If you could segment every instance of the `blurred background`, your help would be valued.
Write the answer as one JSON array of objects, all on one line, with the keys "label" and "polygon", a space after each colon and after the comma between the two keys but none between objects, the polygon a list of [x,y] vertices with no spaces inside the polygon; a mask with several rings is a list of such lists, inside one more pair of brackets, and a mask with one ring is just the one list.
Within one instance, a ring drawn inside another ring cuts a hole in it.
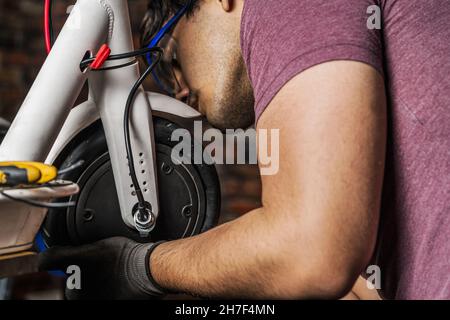
[{"label": "blurred background", "polygon": [[[43,33],[43,0],[0,0],[0,117],[11,122],[25,97],[45,59],[45,53]],[[218,167],[222,191],[222,199],[221,222],[230,221],[255,208],[260,207],[261,185],[257,165],[227,165]],[[7,281],[0,280],[0,298],[19,299],[61,299],[65,280],[45,274],[36,274],[18,277]],[[139,31],[140,23],[145,13],[148,0],[129,0],[131,18],[136,47],[139,45]],[[66,0],[54,0],[53,9],[53,16],[55,35],[60,30],[67,16],[67,8],[77,2]],[[79,100],[85,99],[86,91],[84,91]]]}]

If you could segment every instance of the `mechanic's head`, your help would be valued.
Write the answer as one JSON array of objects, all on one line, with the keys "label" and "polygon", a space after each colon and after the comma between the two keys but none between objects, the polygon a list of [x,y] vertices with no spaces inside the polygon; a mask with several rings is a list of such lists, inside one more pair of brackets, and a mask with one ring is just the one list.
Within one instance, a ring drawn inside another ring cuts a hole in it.
[{"label": "mechanic's head", "polygon": [[[194,0],[186,15],[179,22],[170,34],[176,50],[174,64],[174,71],[178,85],[175,93],[177,98],[188,103],[206,115],[211,124],[221,129],[230,128],[245,128],[254,123],[253,101],[253,93],[241,53],[240,44],[240,28],[243,0]],[[150,0],[147,12],[142,25],[142,44],[147,45],[164,24],[177,12],[189,2],[188,0]]]}]

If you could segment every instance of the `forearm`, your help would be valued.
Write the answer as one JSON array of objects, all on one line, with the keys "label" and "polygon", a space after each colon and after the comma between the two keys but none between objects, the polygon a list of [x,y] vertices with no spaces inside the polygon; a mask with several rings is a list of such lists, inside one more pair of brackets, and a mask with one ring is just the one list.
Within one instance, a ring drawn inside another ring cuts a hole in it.
[{"label": "forearm", "polygon": [[[280,239],[279,235],[274,236],[277,228],[263,208],[251,212],[236,220],[193,238],[179,240],[161,245],[153,252],[150,260],[152,275],[160,285],[178,292],[184,292],[205,297],[248,298],[289,298],[285,292],[276,292],[283,287],[280,281],[284,281],[291,265],[287,261],[292,254],[286,251],[288,247],[284,241],[289,241],[289,230],[285,230],[286,239]],[[300,293],[303,288],[298,288]]]},{"label": "forearm", "polygon": [[369,289],[367,285],[367,280],[360,276],[356,282],[352,289],[352,293],[356,296],[357,296],[359,300],[382,300],[381,296],[380,295],[376,289]]}]

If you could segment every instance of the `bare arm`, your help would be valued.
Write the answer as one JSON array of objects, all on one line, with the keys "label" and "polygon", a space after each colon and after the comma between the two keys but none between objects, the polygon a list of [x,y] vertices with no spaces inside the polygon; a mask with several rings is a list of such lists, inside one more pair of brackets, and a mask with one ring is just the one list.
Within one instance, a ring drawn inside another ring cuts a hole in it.
[{"label": "bare arm", "polygon": [[367,280],[360,276],[354,285],[351,292],[343,299],[352,300],[382,300],[381,296],[376,289],[369,289],[367,285]]},{"label": "bare arm", "polygon": [[160,285],[175,290],[208,297],[293,298],[339,298],[347,294],[371,256],[376,238],[384,166],[386,131],[386,111],[383,81],[373,68],[359,62],[342,61],[322,64],[302,73],[290,81],[277,95],[260,119],[257,129],[280,129],[280,169],[277,175],[263,177],[263,207],[251,212],[236,220],[196,237],[163,244],[155,250],[150,262],[153,276]]}]

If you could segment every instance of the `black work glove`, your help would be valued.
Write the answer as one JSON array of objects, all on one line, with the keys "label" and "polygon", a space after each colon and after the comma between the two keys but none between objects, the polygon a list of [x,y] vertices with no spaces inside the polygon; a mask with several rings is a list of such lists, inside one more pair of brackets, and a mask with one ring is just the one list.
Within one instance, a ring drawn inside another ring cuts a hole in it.
[{"label": "black work glove", "polygon": [[118,299],[122,300],[135,299],[150,299],[160,297],[164,294],[163,289],[158,286],[152,279],[149,268],[149,255],[157,244],[140,244],[126,238],[116,237],[79,247],[54,247],[39,255],[39,270],[61,270],[66,271],[68,266],[74,265],[79,267],[81,272],[81,290],[66,288],[66,296],[68,300],[79,299]]}]

